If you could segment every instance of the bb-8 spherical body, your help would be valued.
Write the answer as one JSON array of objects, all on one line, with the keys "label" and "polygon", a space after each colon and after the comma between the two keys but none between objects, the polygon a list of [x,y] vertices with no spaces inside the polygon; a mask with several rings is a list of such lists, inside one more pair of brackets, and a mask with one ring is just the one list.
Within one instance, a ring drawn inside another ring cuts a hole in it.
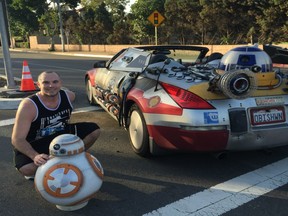
[{"label": "bb-8 spherical body", "polygon": [[83,141],[77,136],[70,134],[65,134],[55,137],[50,144],[49,149],[51,157],[46,163],[38,168],[34,180],[36,188],[43,198],[52,203],[55,204],[58,209],[66,211],[73,211],[84,207],[100,188],[102,186],[104,173],[103,169],[99,161],[92,155],[86,152],[85,151]]}]

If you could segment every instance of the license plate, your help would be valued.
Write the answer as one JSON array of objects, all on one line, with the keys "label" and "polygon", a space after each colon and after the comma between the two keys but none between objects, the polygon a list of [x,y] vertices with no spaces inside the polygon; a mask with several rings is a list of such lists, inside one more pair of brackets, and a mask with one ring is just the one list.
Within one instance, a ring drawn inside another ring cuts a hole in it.
[{"label": "license plate", "polygon": [[272,124],[284,122],[286,121],[285,111],[284,107],[270,107],[268,108],[255,108],[250,110],[251,122],[252,125],[259,125]]}]

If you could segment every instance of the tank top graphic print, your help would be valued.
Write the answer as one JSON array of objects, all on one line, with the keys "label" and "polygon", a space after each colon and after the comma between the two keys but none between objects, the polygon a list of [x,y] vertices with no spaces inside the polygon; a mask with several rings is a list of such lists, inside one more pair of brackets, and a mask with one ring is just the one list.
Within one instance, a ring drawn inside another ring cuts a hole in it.
[{"label": "tank top graphic print", "polygon": [[35,105],[38,114],[35,120],[31,124],[30,129],[26,138],[28,142],[36,140],[46,136],[48,136],[65,129],[69,121],[71,114],[73,108],[68,96],[64,90],[60,90],[59,95],[59,101],[58,105],[55,109],[51,109],[45,106],[40,99],[36,94],[29,97]]}]

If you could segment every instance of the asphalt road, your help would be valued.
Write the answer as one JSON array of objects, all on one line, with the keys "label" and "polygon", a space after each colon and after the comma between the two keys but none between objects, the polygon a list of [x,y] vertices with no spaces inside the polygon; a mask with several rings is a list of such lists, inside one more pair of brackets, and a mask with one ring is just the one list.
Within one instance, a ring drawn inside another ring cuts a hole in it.
[{"label": "asphalt road", "polygon": [[[231,153],[225,159],[219,160],[209,153],[179,154],[172,154],[144,159],[133,153],[129,145],[128,133],[120,127],[116,121],[98,107],[91,107],[95,110],[75,113],[71,116],[73,121],[96,121],[102,129],[102,133],[99,139],[91,149],[90,153],[96,156],[103,166],[105,174],[103,184],[97,195],[90,200],[87,206],[77,211],[70,212],[60,211],[52,204],[43,199],[35,189],[34,183],[23,179],[13,167],[13,161],[10,140],[15,110],[1,110],[0,119],[1,124],[0,129],[0,187],[1,191],[0,202],[0,215],[14,216],[33,215],[52,216],[65,215],[113,215],[134,216],[147,214],[152,215],[161,215],[161,212],[156,210],[188,197],[196,198],[200,205],[209,201],[209,197],[199,197],[198,194],[211,191],[222,183],[228,191],[234,189],[231,185],[227,187],[227,181],[233,180],[234,185],[242,186],[241,176],[246,177],[247,173],[262,169],[271,164],[275,165],[271,169],[276,172],[279,167],[274,164],[288,157],[288,147],[275,149],[271,152],[264,152],[260,151]],[[93,58],[67,57],[41,54],[23,53],[11,53],[14,76],[21,77],[22,61],[27,60],[34,80],[41,71],[51,69],[58,71],[64,80],[65,86],[76,92],[78,97],[75,103],[75,108],[80,111],[87,107],[91,108],[86,100],[84,82],[83,78],[85,71],[93,65]],[[286,183],[261,195],[252,194],[252,189],[267,189],[263,185],[254,183],[244,197],[253,197],[250,201],[239,205],[239,200],[233,201],[236,206],[222,215],[239,215],[254,216],[287,215],[288,209],[288,187]],[[218,215],[217,210],[228,208],[227,200],[213,211],[193,214],[189,210],[190,206],[196,203],[190,203],[188,198],[186,203],[181,201],[182,207],[166,208],[166,213],[162,215]],[[288,173],[279,173],[283,182],[287,182]],[[3,71],[3,61],[0,57],[0,71]],[[177,212],[172,214],[173,210]]]}]

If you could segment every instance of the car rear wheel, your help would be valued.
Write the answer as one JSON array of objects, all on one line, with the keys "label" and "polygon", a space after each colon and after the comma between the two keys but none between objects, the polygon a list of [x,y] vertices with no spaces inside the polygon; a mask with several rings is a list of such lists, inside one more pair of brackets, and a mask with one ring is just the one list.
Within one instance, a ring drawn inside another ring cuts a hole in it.
[{"label": "car rear wheel", "polygon": [[92,86],[89,78],[87,78],[85,84],[86,82],[86,93],[89,104],[93,105],[97,104],[96,103],[93,97]]},{"label": "car rear wheel", "polygon": [[130,122],[128,131],[129,131],[130,142],[133,150],[134,150],[134,152],[141,156],[147,156],[150,154],[149,149],[149,137],[147,128],[144,117],[137,105],[133,105],[131,108],[130,113]]}]

